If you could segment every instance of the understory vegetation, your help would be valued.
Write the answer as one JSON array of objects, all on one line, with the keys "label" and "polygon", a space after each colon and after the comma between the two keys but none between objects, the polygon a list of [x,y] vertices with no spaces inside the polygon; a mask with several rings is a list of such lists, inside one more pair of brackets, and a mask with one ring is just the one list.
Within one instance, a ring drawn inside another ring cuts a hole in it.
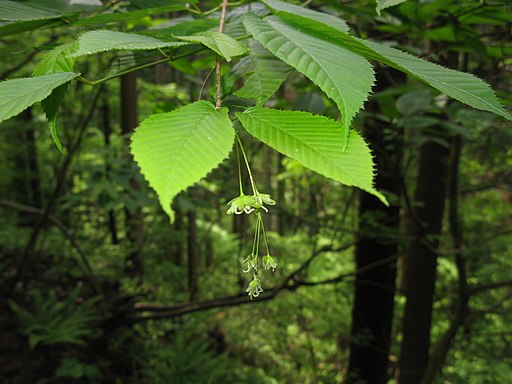
[{"label": "understory vegetation", "polygon": [[0,1],[0,382],[8,384],[51,383],[200,384],[204,383],[503,384],[512,378],[512,230],[512,74],[512,7],[509,1],[292,1],[54,0]]}]

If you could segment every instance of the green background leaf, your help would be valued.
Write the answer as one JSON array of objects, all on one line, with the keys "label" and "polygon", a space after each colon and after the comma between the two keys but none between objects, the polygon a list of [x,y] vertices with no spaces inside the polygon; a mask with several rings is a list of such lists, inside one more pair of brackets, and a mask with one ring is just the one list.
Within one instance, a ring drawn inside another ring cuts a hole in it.
[{"label": "green background leaf", "polygon": [[[73,71],[75,59],[70,55],[76,51],[76,42],[63,44],[55,48],[46,54],[42,60],[37,65],[32,75],[39,76],[52,73],[67,72]],[[48,97],[42,101],[42,106],[48,120],[50,134],[59,151],[63,152],[63,147],[58,135],[57,118],[58,110],[65,94],[68,85],[67,83],[55,88]]]},{"label": "green background leaf", "polygon": [[247,53],[248,49],[236,40],[224,33],[212,31],[206,31],[190,36],[174,36],[178,39],[189,42],[199,43],[204,45],[223,57],[229,62],[230,62],[232,58]]},{"label": "green background leaf", "polygon": [[174,216],[170,206],[172,199],[181,191],[197,182],[229,155],[234,141],[234,132],[227,108],[216,109],[211,103],[204,101],[199,101],[167,113],[155,114],[144,120],[136,130],[132,137],[131,151],[142,172],[149,183],[155,190],[159,197],[161,205],[172,221]]},{"label": "green background leaf", "polygon": [[257,104],[263,104],[277,91],[290,73],[291,68],[273,55],[258,42],[251,39],[249,45],[251,53],[247,60],[250,61],[250,69],[247,74],[249,75],[246,79],[243,86],[233,94],[243,98],[250,98],[256,100]]},{"label": "green background leaf", "polygon": [[355,186],[378,197],[383,203],[387,204],[386,198],[375,189],[373,185],[374,166],[371,153],[367,145],[358,133],[352,130],[349,137],[349,145],[344,152],[342,137],[343,131],[339,123],[324,116],[311,114],[307,112],[276,110],[258,107],[249,108],[246,112],[235,114],[245,129],[255,137],[280,152],[298,161],[309,169],[349,186]]},{"label": "green background leaf", "polygon": [[149,50],[161,48],[176,47],[187,45],[187,43],[174,41],[168,42],[148,36],[132,33],[128,33],[105,30],[97,30],[87,32],[79,36],[78,41],[78,46],[77,51],[73,54],[76,56],[88,55],[113,50]]},{"label": "green background leaf", "polygon": [[18,1],[2,0],[0,3],[0,20],[11,21],[22,21],[37,20],[57,18],[61,17],[62,13],[57,10],[40,5],[25,4]]},{"label": "green background leaf", "polygon": [[334,16],[325,13],[319,12],[302,7],[276,0],[264,0],[262,1],[272,12],[272,13],[280,17],[290,14],[301,17],[314,20],[330,26],[343,32],[348,32],[349,28],[345,21]]},{"label": "green background leaf", "polygon": [[78,73],[68,72],[62,72],[60,73],[51,74],[29,78],[23,78],[8,80],[0,83],[0,122],[18,114],[33,104],[44,99],[56,88],[66,83],[79,75]]}]

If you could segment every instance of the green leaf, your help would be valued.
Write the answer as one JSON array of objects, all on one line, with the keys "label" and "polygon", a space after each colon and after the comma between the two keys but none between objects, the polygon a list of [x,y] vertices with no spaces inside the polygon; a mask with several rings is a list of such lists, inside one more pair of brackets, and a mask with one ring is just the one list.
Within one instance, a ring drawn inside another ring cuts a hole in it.
[{"label": "green leaf", "polygon": [[40,76],[52,73],[61,72],[72,72],[74,68],[74,64],[75,60],[72,56],[76,49],[76,42],[69,43],[60,45],[48,52],[36,66],[33,73],[33,76]]},{"label": "green leaf", "polygon": [[128,33],[105,30],[96,30],[87,32],[79,36],[78,41],[78,48],[74,56],[88,55],[113,50],[148,50],[171,47],[178,47],[188,44],[183,42],[168,42],[151,37],[133,33]]},{"label": "green leaf", "polygon": [[378,15],[380,16],[382,10],[393,6],[398,5],[408,0],[376,0],[377,4],[376,10]]},{"label": "green leaf", "polygon": [[145,35],[148,35],[160,39],[169,40],[173,40],[175,35],[191,35],[199,32],[203,32],[213,28],[218,28],[219,23],[219,19],[197,19],[191,20],[183,18],[184,21],[180,22],[180,18],[172,20],[177,23],[164,27],[160,25],[154,28],[141,32]]},{"label": "green leaf", "polygon": [[229,155],[234,141],[234,132],[227,108],[216,109],[211,103],[204,101],[198,101],[168,113],[154,114],[143,121],[132,136],[131,151],[142,172],[149,183],[158,194],[161,205],[172,221],[174,217],[170,205],[173,198],[181,191],[197,182]]},{"label": "green leaf", "polygon": [[[33,74],[35,76],[40,76],[53,73],[66,72],[73,72],[75,59],[71,55],[76,49],[76,42],[63,44],[55,48],[46,54],[36,67]],[[68,84],[63,84],[52,91],[48,97],[42,101],[42,106],[48,120],[50,133],[53,140],[60,152],[64,151],[58,135],[57,118],[59,108],[65,94]]]},{"label": "green leaf", "polygon": [[253,107],[242,113],[235,113],[245,129],[255,137],[280,152],[298,161],[306,167],[312,170],[349,186],[355,186],[374,195],[387,205],[386,198],[375,189],[373,185],[374,166],[371,153],[366,143],[354,130],[350,132],[348,147],[345,151],[341,140],[342,128],[339,123],[324,116],[311,114],[307,112],[276,110],[258,107]]},{"label": "green leaf", "polygon": [[202,44],[209,48],[226,59],[226,61],[230,62],[232,58],[247,53],[247,48],[236,40],[229,36],[223,33],[211,31],[206,31],[190,36],[175,36],[176,38],[184,41]]},{"label": "green leaf", "polygon": [[0,83],[0,122],[18,114],[33,104],[46,98],[53,90],[61,85],[66,83],[79,75],[78,73],[66,72],[58,73],[29,78],[23,78],[8,80]]},{"label": "green leaf", "polygon": [[348,138],[351,121],[366,100],[374,82],[374,74],[370,63],[362,57],[338,45],[304,33],[286,23],[273,15],[262,20],[253,14],[248,13],[244,20],[244,24],[249,32],[266,48],[279,58],[305,75],[316,84],[332,99],[336,102],[342,114],[342,140]]},{"label": "green leaf", "polygon": [[22,21],[37,20],[57,18],[61,17],[63,14],[54,9],[40,5],[34,5],[18,2],[7,0],[2,0],[0,3],[0,20],[9,21]]},{"label": "green leaf", "polygon": [[248,98],[256,100],[257,104],[264,104],[279,88],[286,79],[290,72],[290,67],[279,60],[267,50],[254,40],[249,43],[251,54],[247,59],[251,62],[252,69],[248,71],[249,75],[245,81],[244,85],[233,94],[243,98]]},{"label": "green leaf", "polygon": [[346,22],[334,16],[328,14],[315,11],[302,7],[276,0],[263,0],[262,2],[271,10],[273,14],[285,19],[287,15],[293,15],[304,18],[311,19],[330,26],[343,32],[348,32],[349,28]]},{"label": "green leaf", "polygon": [[364,40],[353,37],[339,30],[319,21],[302,17],[300,15],[286,14],[286,20],[307,33],[319,38],[341,46],[369,59],[375,60],[406,73],[426,83],[453,98],[475,108],[494,113],[512,121],[512,115],[505,110],[488,84],[473,75],[449,69],[379,43]]},{"label": "green leaf", "polygon": [[365,45],[372,50],[383,63],[409,74],[419,79],[449,96],[463,103],[478,109],[492,112],[512,121],[512,115],[506,111],[504,109],[491,87],[484,81],[470,74],[453,70],[434,63],[429,62],[399,50],[374,42],[366,41]]}]

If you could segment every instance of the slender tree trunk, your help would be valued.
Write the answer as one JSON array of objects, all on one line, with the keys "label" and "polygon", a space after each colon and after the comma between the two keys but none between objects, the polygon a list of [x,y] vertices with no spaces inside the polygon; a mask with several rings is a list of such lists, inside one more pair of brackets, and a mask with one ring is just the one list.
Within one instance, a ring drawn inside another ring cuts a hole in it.
[{"label": "slender tree trunk", "polygon": [[449,167],[448,201],[449,205],[448,213],[449,225],[449,230],[455,252],[455,262],[458,273],[458,288],[457,301],[455,307],[455,312],[452,316],[448,329],[442,334],[433,347],[428,364],[422,379],[421,384],[428,384],[432,383],[436,375],[441,371],[447,355],[460,328],[466,323],[469,313],[469,296],[467,282],[466,263],[462,248],[463,242],[461,226],[458,208],[458,185],[459,163],[462,146],[462,138],[458,136],[452,140],[451,147]]},{"label": "slender tree trunk", "polygon": [[185,232],[183,217],[184,214],[180,204],[180,200],[178,196],[173,203],[172,208],[175,212],[175,219],[173,225],[173,231],[178,235],[175,239],[174,243],[173,256],[173,260],[175,264],[179,266],[183,265],[184,256],[184,236],[181,235]]},{"label": "slender tree trunk", "polygon": [[[447,166],[448,148],[436,141],[428,140],[420,147],[418,177],[414,200],[418,206],[414,210],[414,216],[409,233],[415,238],[410,245],[407,256],[406,265],[406,303],[404,315],[400,362],[399,384],[419,384],[428,362],[428,355],[430,344],[430,335],[432,316],[432,308],[436,276],[438,238],[441,232],[445,198],[448,167]],[[437,138],[443,140],[442,127],[438,127]]]},{"label": "slender tree trunk", "polygon": [[[359,228],[360,234],[357,239],[355,255],[357,270],[371,269],[356,275],[354,304],[352,314],[352,322],[349,364],[345,383],[386,384],[389,378],[388,365],[393,314],[396,273],[396,259],[398,251],[397,240],[387,240],[382,238],[382,233],[398,234],[399,228],[399,218],[401,186],[400,180],[403,137],[401,132],[378,119],[370,117],[365,122],[364,135],[374,153],[377,168],[376,187],[380,190],[389,192],[391,197],[391,206],[387,207],[373,196],[365,192],[359,193]],[[375,101],[368,106],[368,111],[380,112]],[[384,78],[378,83],[386,87]]]},{"label": "slender tree trunk", "polygon": [[[110,139],[112,131],[110,121],[110,111],[108,97],[104,97],[101,109],[102,120],[104,140],[104,145],[108,154],[110,147],[111,139]],[[110,208],[107,213],[107,219],[108,229],[110,233],[111,239],[112,244],[118,244],[119,242],[117,230],[117,222],[114,210]],[[109,175],[111,170],[110,164],[109,163],[110,157],[109,154],[105,160],[106,164],[105,169],[107,179],[109,179]]]},{"label": "slender tree trunk", "polygon": [[[281,207],[284,207],[285,191],[286,186],[284,181],[286,180],[282,179],[277,181],[277,193],[276,200],[278,205],[279,203]],[[276,212],[277,217],[276,221],[277,221],[276,227],[278,232],[280,236],[284,236],[286,227],[286,220],[284,212]],[[282,161],[284,157],[282,154],[278,153],[277,164],[277,175],[281,174],[284,170],[284,165],[283,167]]]},{"label": "slender tree trunk", "polygon": [[188,285],[189,299],[190,301],[194,300],[196,294],[198,289],[198,280],[199,264],[197,248],[197,239],[196,216],[196,211],[190,210],[187,215],[188,217],[188,235],[187,239],[188,243],[187,251],[188,267]]},{"label": "slender tree trunk", "polygon": [[[142,211],[140,206],[133,212],[125,208],[125,216],[126,236],[130,244],[131,249],[126,259],[126,268],[128,272],[135,276],[143,277],[144,271],[144,259],[143,255],[144,233],[144,227]],[[138,104],[137,73],[130,73],[121,77],[121,130],[126,139],[127,147],[129,143],[129,136],[138,124]],[[134,176],[130,181],[131,189],[140,190],[140,185]],[[130,159],[132,155],[128,155]]]}]

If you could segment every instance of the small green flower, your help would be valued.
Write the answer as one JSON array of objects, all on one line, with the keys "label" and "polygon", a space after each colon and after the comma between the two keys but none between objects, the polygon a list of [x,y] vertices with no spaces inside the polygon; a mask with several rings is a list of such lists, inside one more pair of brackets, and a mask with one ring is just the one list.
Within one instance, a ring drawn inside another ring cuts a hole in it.
[{"label": "small green flower", "polygon": [[256,194],[251,196],[245,195],[241,195],[235,198],[228,202],[228,207],[227,214],[240,214],[244,213],[248,214],[252,213],[256,209],[263,209],[266,213],[268,210],[263,204],[271,205],[275,205],[276,203],[270,196],[269,194],[263,194],[256,191]]},{"label": "small green flower", "polygon": [[259,193],[260,199],[261,197],[262,202],[268,205],[275,205],[276,203],[276,201],[271,198],[269,194],[267,194]]},{"label": "small green flower", "polygon": [[251,254],[243,261],[243,265],[247,263],[246,269],[243,270],[244,273],[247,273],[251,271],[252,270],[257,270],[258,264],[257,266],[258,260],[257,255]]},{"label": "small green flower", "polygon": [[262,261],[264,269],[267,270],[272,269],[273,272],[276,268],[277,268],[278,264],[275,258],[273,257],[269,254],[268,254],[264,256],[263,257]]},{"label": "small green flower", "polygon": [[257,275],[255,274],[248,287],[246,290],[252,301],[253,297],[258,297],[261,292],[263,292],[263,290],[261,286],[261,282]]},{"label": "small green flower", "polygon": [[268,209],[263,205],[264,203],[268,205],[275,205],[276,203],[270,196],[269,194],[259,193],[257,190],[254,196],[253,194],[254,201],[252,205],[252,207],[256,208],[257,209],[262,209],[266,212],[268,212]]},{"label": "small green flower", "polygon": [[249,214],[255,210],[252,206],[253,206],[254,202],[254,197],[245,195],[242,194],[228,202],[228,209],[226,213],[231,215],[232,214],[240,214],[245,213]]}]

